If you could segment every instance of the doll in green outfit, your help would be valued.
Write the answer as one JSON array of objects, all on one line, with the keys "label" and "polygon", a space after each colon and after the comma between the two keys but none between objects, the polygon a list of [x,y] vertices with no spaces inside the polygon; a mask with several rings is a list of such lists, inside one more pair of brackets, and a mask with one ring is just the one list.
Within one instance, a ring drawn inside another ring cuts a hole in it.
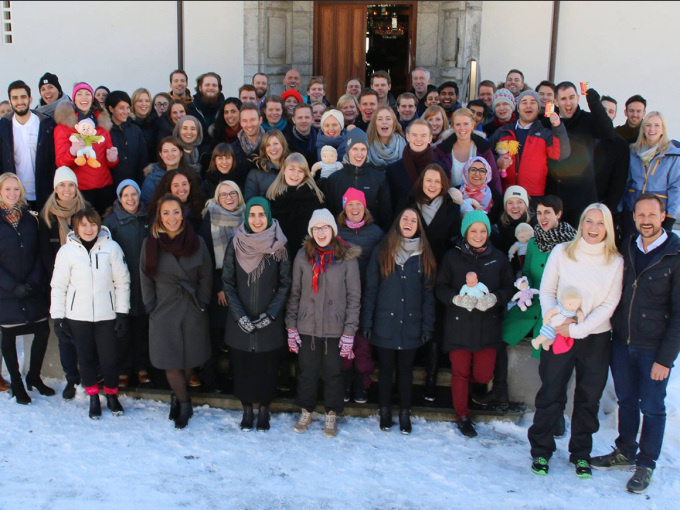
[{"label": "doll in green outfit", "polygon": [[101,143],[105,141],[105,137],[96,134],[96,127],[94,121],[89,118],[85,118],[77,123],[73,128],[78,132],[73,134],[68,139],[72,142],[82,140],[86,146],[77,150],[75,162],[78,166],[83,166],[87,163],[93,168],[97,168],[102,165],[97,161],[95,152],[92,146],[95,143]]}]

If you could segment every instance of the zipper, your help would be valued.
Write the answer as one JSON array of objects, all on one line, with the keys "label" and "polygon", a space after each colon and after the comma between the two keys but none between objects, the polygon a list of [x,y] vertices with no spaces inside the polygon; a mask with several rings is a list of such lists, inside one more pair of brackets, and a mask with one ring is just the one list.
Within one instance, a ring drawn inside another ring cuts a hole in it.
[{"label": "zipper", "polygon": [[71,311],[73,310],[74,302],[76,294],[76,292],[75,290],[72,297],[71,306]]}]

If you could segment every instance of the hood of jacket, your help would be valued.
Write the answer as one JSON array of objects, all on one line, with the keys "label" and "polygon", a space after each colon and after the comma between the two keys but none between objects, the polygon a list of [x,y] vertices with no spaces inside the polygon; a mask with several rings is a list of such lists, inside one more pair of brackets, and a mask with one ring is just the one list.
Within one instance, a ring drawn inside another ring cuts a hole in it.
[{"label": "hood of jacket", "polygon": [[133,214],[128,213],[122,206],[120,199],[116,199],[114,203],[113,209],[113,213],[121,224],[125,224],[138,218],[142,218],[146,217],[146,208],[141,206],[141,202],[137,213]]},{"label": "hood of jacket", "polygon": [[[78,122],[78,116],[73,103],[69,101],[64,101],[59,103],[55,109],[55,113],[54,118],[56,123],[63,125],[74,131],[74,125]],[[98,115],[96,114],[97,127],[100,127],[106,131],[110,131],[112,124],[109,114],[105,111],[101,111]]]},{"label": "hood of jacket", "polygon": [[[347,243],[347,248],[341,260],[348,261],[353,259],[357,259],[361,254],[361,248],[353,244]],[[302,249],[306,251],[308,247],[312,248],[314,243],[313,239],[308,235],[303,242]]]}]

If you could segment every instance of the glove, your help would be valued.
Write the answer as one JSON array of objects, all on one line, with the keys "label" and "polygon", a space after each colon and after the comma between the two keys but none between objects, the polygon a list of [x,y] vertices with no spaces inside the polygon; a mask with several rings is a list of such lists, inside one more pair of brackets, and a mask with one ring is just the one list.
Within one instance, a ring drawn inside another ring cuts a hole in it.
[{"label": "glove", "polygon": [[354,337],[347,335],[342,335],[340,339],[339,346],[341,349],[340,356],[346,358],[350,360],[354,359],[355,355],[352,350],[354,342]]},{"label": "glove", "polygon": [[63,317],[60,319],[54,319],[54,331],[57,336],[62,338],[71,339],[72,337],[70,330],[66,321]]},{"label": "glove", "polygon": [[497,298],[494,293],[490,293],[478,299],[475,308],[483,312],[491,308],[497,304]]},{"label": "glove", "polygon": [[249,334],[255,331],[255,327],[248,316],[243,316],[238,319],[238,324],[241,329],[246,333]]},{"label": "glove", "polygon": [[477,303],[477,298],[470,296],[466,295],[462,296],[457,294],[453,299],[453,304],[462,308],[470,310],[475,308]]},{"label": "glove", "polygon": [[432,340],[433,337],[431,332],[423,332],[421,336],[421,340],[423,343],[424,344]]},{"label": "glove", "polygon": [[299,350],[299,345],[301,344],[301,340],[297,329],[288,329],[288,347],[290,352],[298,354]]},{"label": "glove", "polygon": [[30,295],[33,289],[29,284],[22,284],[20,283],[15,286],[13,290],[14,296],[19,299],[23,299]]},{"label": "glove", "polygon": [[252,323],[257,329],[261,329],[264,328],[268,326],[273,322],[273,318],[271,318],[268,314],[264,313],[263,313],[259,315],[259,317]]},{"label": "glove", "polygon": [[117,313],[115,321],[114,330],[117,337],[122,337],[126,335],[128,331],[128,314]]},{"label": "glove", "polygon": [[362,331],[362,335],[365,339],[370,340],[372,335],[372,331],[369,329]]}]

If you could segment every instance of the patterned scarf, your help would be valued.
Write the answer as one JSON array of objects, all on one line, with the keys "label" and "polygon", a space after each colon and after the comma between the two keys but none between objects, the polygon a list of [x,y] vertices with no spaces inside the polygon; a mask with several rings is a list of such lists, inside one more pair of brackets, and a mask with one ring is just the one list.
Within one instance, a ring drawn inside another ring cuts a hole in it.
[{"label": "patterned scarf", "polygon": [[565,222],[557,224],[559,225],[545,232],[538,223],[534,228],[534,239],[540,251],[544,253],[549,253],[558,244],[571,241],[576,237],[577,231],[572,226]]},{"label": "patterned scarf", "polygon": [[16,230],[18,227],[22,214],[21,208],[16,203],[12,208],[8,208],[6,204],[0,201],[0,208],[5,218]]},{"label": "patterned scarf", "polygon": [[641,160],[646,171],[646,169],[654,158],[659,154],[659,149],[657,144],[645,150],[642,150],[637,153],[638,156]]},{"label": "patterned scarf", "polygon": [[244,222],[238,228],[234,238],[234,244],[236,259],[241,268],[248,274],[248,286],[262,275],[266,264],[266,256],[270,255],[277,261],[287,260],[288,256],[286,245],[287,239],[283,233],[277,220],[272,220],[272,224],[262,232],[256,233],[249,233],[246,229]]},{"label": "patterned scarf", "polygon": [[258,137],[255,144],[252,144],[246,134],[243,130],[239,131],[237,137],[243,151],[248,156],[259,149],[262,139],[265,130],[261,127]]},{"label": "patterned scarf", "polygon": [[334,251],[333,251],[332,247],[327,247],[326,249],[318,248],[314,251],[314,254],[310,260],[310,264],[313,264],[312,283],[312,288],[314,293],[318,293],[318,282],[320,274],[326,272],[327,266],[332,265],[335,261]]},{"label": "patterned scarf", "polygon": [[379,139],[374,141],[369,147],[368,156],[370,163],[376,166],[385,166],[402,158],[402,155],[407,144],[406,140],[402,136],[397,133],[394,133],[389,141],[388,145],[384,145]]},{"label": "patterned scarf", "polygon": [[229,242],[234,235],[237,228],[244,220],[244,212],[245,206],[242,205],[234,211],[230,212],[214,201],[210,200],[206,211],[210,214],[210,221],[211,235],[213,242],[213,249],[215,257],[215,265],[216,269],[221,269],[223,265],[224,255]]}]

